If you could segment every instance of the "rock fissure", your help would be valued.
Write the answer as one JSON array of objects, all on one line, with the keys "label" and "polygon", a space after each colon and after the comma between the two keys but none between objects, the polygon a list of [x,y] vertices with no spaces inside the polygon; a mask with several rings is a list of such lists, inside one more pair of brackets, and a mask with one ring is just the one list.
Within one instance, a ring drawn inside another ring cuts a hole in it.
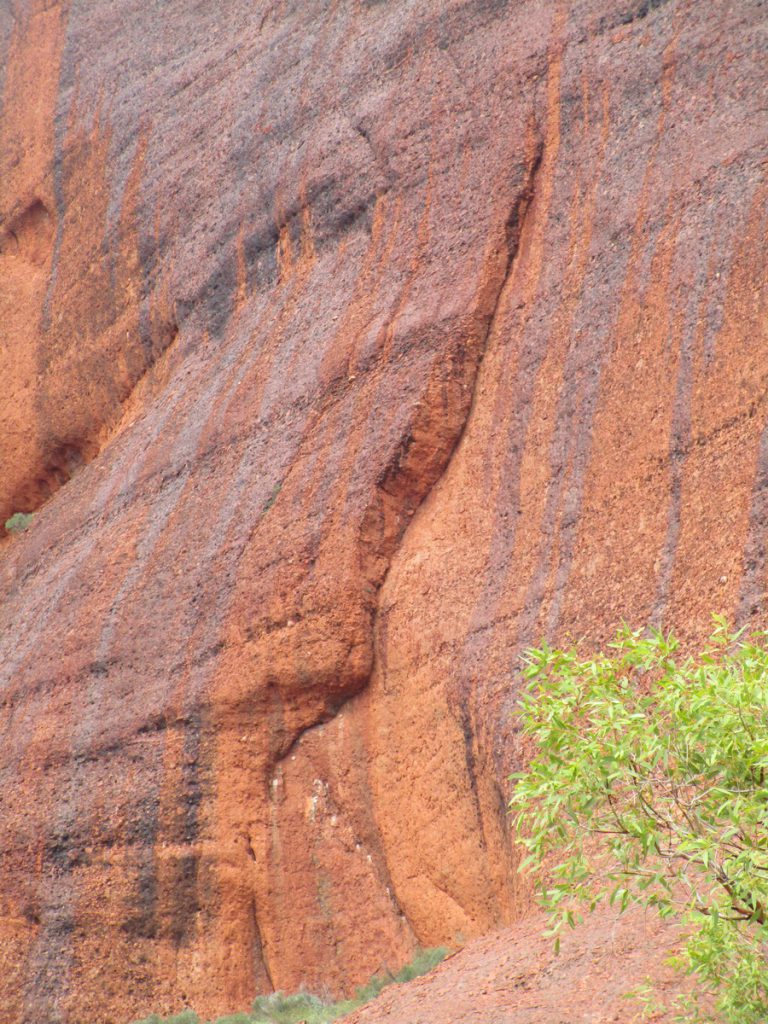
[{"label": "rock fissure", "polygon": [[352,697],[349,697],[332,708],[327,710],[320,719],[298,730],[288,743],[284,750],[278,753],[273,761],[269,776],[270,778],[279,770],[281,765],[295,752],[305,736],[326,725],[336,717]]},{"label": "rock fissure", "polygon": [[503,258],[500,266],[491,271],[478,292],[474,314],[476,321],[475,334],[459,344],[453,354],[453,374],[446,377],[440,367],[427,386],[426,395],[377,484],[374,500],[364,514],[360,534],[363,575],[377,592],[384,584],[389,567],[411,519],[448,468],[462,437],[474,404],[476,383],[483,357],[492,336],[500,304],[517,256],[524,220],[535,191],[535,179],[543,157],[543,143],[539,140],[525,169],[523,182],[503,226]]},{"label": "rock fissure", "polygon": [[[254,936],[254,961],[262,966],[267,984],[272,991],[276,990],[265,944],[263,933],[260,927],[255,898],[252,898],[250,904],[251,917]],[[249,842],[250,857],[254,858],[255,856]]]},{"label": "rock fissure", "polygon": [[363,515],[360,536],[362,574],[372,599],[370,636],[372,648],[371,670],[358,686],[341,701],[324,710],[321,718],[300,729],[271,764],[269,778],[307,733],[328,723],[359,693],[366,689],[377,666],[376,641],[380,594],[392,561],[412,518],[449,467],[471,414],[480,366],[493,332],[500,306],[515,263],[526,215],[535,194],[535,183],[544,153],[543,140],[539,137],[524,168],[523,179],[503,225],[503,257],[499,266],[478,289],[474,314],[477,322],[476,333],[457,347],[453,362],[459,368],[447,380],[440,367],[427,385],[426,394],[375,487],[374,500]]},{"label": "rock fissure", "polygon": [[[447,470],[460,443],[474,403],[477,380],[482,360],[492,339],[515,264],[527,213],[535,196],[536,179],[543,157],[543,142],[537,142],[526,163],[517,165],[520,175],[514,200],[499,227],[475,295],[469,330],[451,349],[450,358],[434,365],[424,391],[386,466],[374,485],[373,499],[362,516],[358,542],[362,592],[369,605],[370,666],[366,675],[359,676],[341,700],[326,703],[317,719],[288,734],[265,766],[264,780],[271,803],[275,794],[272,782],[290,757],[295,756],[303,739],[331,723],[349,703],[367,688],[386,660],[381,647],[381,596],[391,564],[416,513]],[[376,855],[379,875],[387,880],[386,889],[389,900],[408,928],[413,928],[387,866],[382,848]],[[479,795],[474,794],[479,809]]]}]

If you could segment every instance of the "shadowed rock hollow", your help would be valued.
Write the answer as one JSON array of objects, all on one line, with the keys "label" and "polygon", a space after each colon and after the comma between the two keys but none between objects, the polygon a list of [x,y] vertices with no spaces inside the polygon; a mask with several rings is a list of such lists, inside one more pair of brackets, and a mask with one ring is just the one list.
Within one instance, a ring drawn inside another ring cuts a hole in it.
[{"label": "shadowed rock hollow", "polygon": [[459,944],[523,917],[530,901],[516,879],[505,814],[506,776],[521,757],[510,719],[520,647],[542,635],[603,640],[620,620],[665,622],[694,638],[708,628],[711,610],[764,624],[768,451],[766,7],[760,0],[575,0],[358,0],[205,4],[135,0],[0,0],[0,517],[35,510],[32,529],[0,541],[0,1003],[5,1021],[98,1024],[191,1005],[207,1014],[240,1008],[269,987],[343,992],[423,945]]}]

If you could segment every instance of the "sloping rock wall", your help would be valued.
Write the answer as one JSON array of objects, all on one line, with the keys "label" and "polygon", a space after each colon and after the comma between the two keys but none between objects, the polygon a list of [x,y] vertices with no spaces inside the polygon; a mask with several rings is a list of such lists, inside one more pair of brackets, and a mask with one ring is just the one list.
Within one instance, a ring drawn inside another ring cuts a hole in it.
[{"label": "sloping rock wall", "polygon": [[0,1002],[5,1020],[93,1024],[192,1005],[204,1014],[239,1008],[268,987],[342,991],[409,957],[417,944],[460,943],[525,913],[507,833],[505,777],[521,756],[510,717],[520,648],[542,635],[602,640],[621,619],[669,623],[696,637],[716,610],[764,622],[768,362],[765,265],[767,121],[764,108],[768,12],[760,0],[581,0],[424,0],[199,4],[137,0],[0,2],[0,324],[4,398],[0,406],[0,512],[37,511],[31,530],[0,542],[0,821]]}]

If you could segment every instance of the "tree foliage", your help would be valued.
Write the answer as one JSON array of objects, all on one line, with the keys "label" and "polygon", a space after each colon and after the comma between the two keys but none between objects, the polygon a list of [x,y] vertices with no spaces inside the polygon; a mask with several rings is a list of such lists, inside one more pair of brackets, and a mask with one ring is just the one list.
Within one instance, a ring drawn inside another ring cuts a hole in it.
[{"label": "tree foliage", "polygon": [[730,631],[725,621],[716,617],[713,633],[699,657],[683,656],[675,636],[623,629],[605,653],[589,658],[545,646],[526,652],[527,685],[520,703],[524,732],[533,738],[538,749],[527,771],[518,775],[511,805],[527,856],[522,864],[541,878],[541,899],[550,916],[552,934],[581,921],[581,913],[607,901],[622,910],[637,904],[683,921],[685,938],[674,963],[695,981],[693,996],[681,997],[679,1020],[716,1020],[745,1024],[768,1021],[768,667],[767,632],[747,637]]}]

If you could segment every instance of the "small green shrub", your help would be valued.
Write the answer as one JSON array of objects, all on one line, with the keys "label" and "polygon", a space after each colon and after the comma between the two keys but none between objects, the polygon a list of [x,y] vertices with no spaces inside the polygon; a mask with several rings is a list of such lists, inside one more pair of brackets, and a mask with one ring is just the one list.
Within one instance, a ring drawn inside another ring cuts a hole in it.
[{"label": "small green shrub", "polygon": [[249,1024],[296,1024],[300,1021],[307,1021],[307,1024],[324,1024],[335,1019],[331,1014],[332,1007],[325,1004],[315,996],[303,993],[288,995],[278,992],[259,997],[253,1003]]},{"label": "small green shrub", "polygon": [[33,521],[34,515],[30,513],[16,512],[5,523],[5,529],[8,533],[15,534],[20,534],[29,528]]},{"label": "small green shrub", "polygon": [[540,900],[549,913],[552,935],[581,921],[581,913],[607,901],[622,910],[636,904],[682,922],[686,938],[673,963],[695,982],[694,994],[680,998],[681,1020],[716,1020],[733,1024],[764,1024],[768,1017],[768,667],[767,632],[746,638],[716,618],[714,631],[699,658],[681,657],[675,637],[622,629],[607,654],[581,660],[575,652],[543,648],[526,652],[528,686],[521,700],[523,729],[539,748],[527,771],[517,775],[513,800],[520,840],[529,853],[523,864],[543,878]]},{"label": "small green shrub", "polygon": [[281,490],[282,486],[282,480],[275,485],[269,497],[264,504],[262,511],[262,515],[266,514],[274,505]]},{"label": "small green shrub", "polygon": [[448,949],[444,947],[438,947],[419,951],[411,963],[404,966],[394,976],[394,981],[398,983],[407,982],[429,972],[441,962],[447,955]]}]

